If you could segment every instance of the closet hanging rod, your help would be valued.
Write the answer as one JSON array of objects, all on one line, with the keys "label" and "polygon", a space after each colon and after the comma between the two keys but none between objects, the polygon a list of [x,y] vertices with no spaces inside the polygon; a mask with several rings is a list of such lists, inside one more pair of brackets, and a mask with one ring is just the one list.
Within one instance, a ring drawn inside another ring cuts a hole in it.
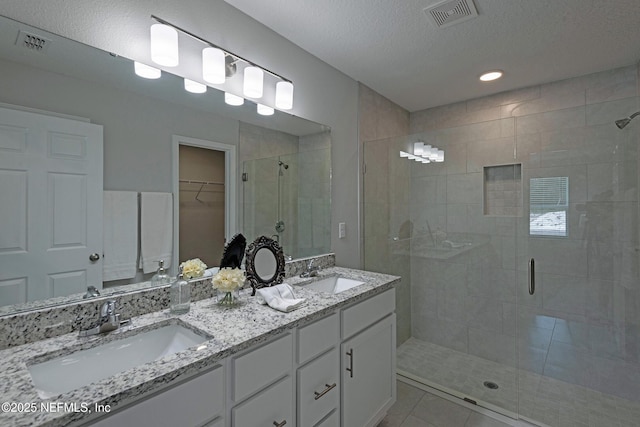
[{"label": "closet hanging rod", "polygon": [[223,182],[204,181],[198,180],[188,180],[180,179],[179,182],[182,183],[194,184],[209,185],[225,185],[225,183]]}]

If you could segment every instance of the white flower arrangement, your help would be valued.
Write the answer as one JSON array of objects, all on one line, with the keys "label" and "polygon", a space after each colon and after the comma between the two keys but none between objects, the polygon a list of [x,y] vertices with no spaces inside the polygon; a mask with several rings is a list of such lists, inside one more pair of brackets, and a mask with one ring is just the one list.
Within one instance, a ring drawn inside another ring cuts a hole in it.
[{"label": "white flower arrangement", "polygon": [[219,270],[219,272],[213,277],[212,282],[212,286],[222,292],[231,292],[241,287],[244,283],[245,279],[245,275],[244,271],[238,268],[233,268],[227,267]]},{"label": "white flower arrangement", "polygon": [[186,279],[190,279],[202,277],[207,269],[207,265],[198,258],[194,258],[196,259],[191,259],[180,264],[182,268],[183,277]]}]

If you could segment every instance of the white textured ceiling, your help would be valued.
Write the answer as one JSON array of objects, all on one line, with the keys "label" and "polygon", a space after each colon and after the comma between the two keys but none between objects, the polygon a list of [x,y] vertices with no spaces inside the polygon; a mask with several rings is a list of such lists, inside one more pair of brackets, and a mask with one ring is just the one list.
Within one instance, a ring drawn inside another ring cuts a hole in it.
[{"label": "white textured ceiling", "polygon": [[[224,0],[324,61],[410,111],[415,111],[490,94],[633,64],[640,60],[640,0],[474,0],[479,17],[445,28],[436,28],[422,10],[441,1],[437,0]],[[495,68],[505,70],[505,75],[499,82],[480,83],[477,76],[483,71]]]}]

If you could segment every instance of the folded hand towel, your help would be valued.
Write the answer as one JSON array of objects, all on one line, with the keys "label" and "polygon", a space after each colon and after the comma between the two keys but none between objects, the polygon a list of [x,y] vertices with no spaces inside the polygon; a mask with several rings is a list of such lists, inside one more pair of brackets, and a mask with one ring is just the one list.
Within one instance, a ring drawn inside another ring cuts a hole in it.
[{"label": "folded hand towel", "polygon": [[289,284],[284,283],[282,284],[271,287],[262,288],[257,290],[258,301],[262,304],[266,304],[275,309],[284,312],[290,312],[302,306],[306,300],[305,298],[297,299],[294,294],[293,289]]},{"label": "folded hand towel", "polygon": [[104,200],[103,209],[104,213],[103,226],[103,234],[104,238],[103,245],[104,260],[103,267],[103,281],[108,281],[133,278],[136,274],[136,266],[138,246],[138,205],[137,192],[117,191],[103,191]]},{"label": "folded hand towel", "polygon": [[140,261],[139,265],[143,270],[144,274],[156,271],[159,260],[164,260],[164,265],[167,270],[171,266],[173,243],[172,237],[173,223],[173,201],[171,193],[164,193],[142,192],[140,200],[141,217],[140,232],[141,246]]}]

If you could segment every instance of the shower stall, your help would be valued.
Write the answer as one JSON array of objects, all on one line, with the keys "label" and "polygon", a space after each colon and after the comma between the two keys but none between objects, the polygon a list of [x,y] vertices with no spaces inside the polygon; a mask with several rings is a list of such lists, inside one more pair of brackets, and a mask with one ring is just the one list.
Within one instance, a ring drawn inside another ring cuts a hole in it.
[{"label": "shower stall", "polygon": [[[416,135],[365,142],[363,152],[366,169],[363,182],[364,268],[403,276],[397,290],[398,336],[397,369],[401,376],[510,417],[548,426],[636,426],[640,419],[640,287],[639,170],[640,120],[630,121],[622,128],[614,122],[639,110],[639,99],[633,98],[427,131]],[[426,161],[428,146],[444,151],[444,162]]]},{"label": "shower stall", "polygon": [[299,258],[330,251],[330,148],[304,150],[289,154],[243,161],[242,175],[243,183],[242,191],[243,231],[251,241],[260,236],[266,236],[278,241],[283,248],[286,256]]}]

